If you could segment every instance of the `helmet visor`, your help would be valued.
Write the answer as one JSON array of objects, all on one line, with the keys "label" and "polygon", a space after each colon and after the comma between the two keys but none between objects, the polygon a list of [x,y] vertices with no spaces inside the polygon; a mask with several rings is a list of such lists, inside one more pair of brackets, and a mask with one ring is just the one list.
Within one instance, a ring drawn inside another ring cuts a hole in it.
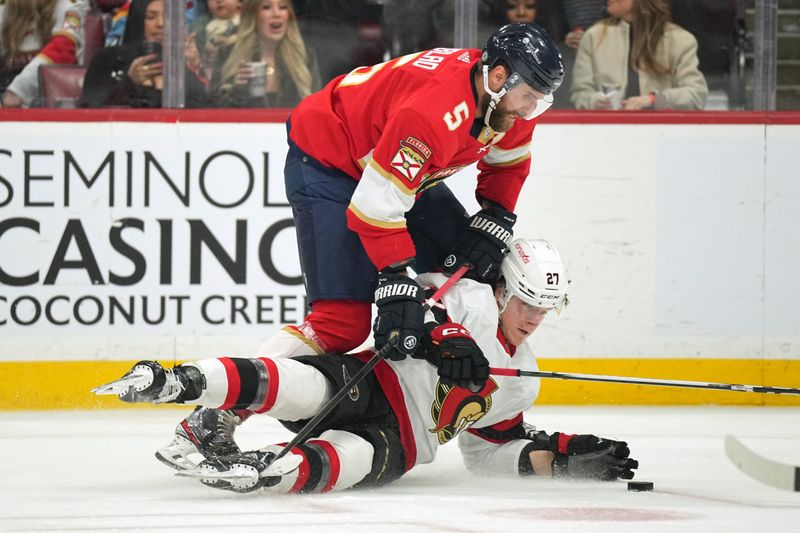
[{"label": "helmet visor", "polygon": [[530,120],[540,115],[550,108],[553,103],[553,94],[547,95],[537,91],[529,85],[520,77],[518,73],[513,73],[508,79],[505,84],[506,92],[503,97],[504,101],[504,106],[508,112],[513,113],[526,120]]}]

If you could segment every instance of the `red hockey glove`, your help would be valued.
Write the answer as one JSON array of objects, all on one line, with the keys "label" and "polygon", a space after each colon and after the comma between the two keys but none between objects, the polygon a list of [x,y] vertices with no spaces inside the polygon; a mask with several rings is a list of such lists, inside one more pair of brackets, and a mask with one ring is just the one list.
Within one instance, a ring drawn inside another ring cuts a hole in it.
[{"label": "red hockey glove", "polygon": [[582,435],[572,435],[556,432],[549,437],[550,450],[556,455],[553,462],[553,475],[559,477],[593,479],[605,481],[613,481],[619,479],[631,479],[635,476],[633,470],[638,468],[638,461],[629,458],[630,450],[625,442],[601,438],[590,434]]},{"label": "red hockey glove", "polygon": [[483,387],[489,376],[489,363],[476,343],[469,333],[462,325],[450,322],[439,325],[433,322],[426,324],[427,335],[423,340],[426,357],[437,368],[442,384],[479,390]]}]

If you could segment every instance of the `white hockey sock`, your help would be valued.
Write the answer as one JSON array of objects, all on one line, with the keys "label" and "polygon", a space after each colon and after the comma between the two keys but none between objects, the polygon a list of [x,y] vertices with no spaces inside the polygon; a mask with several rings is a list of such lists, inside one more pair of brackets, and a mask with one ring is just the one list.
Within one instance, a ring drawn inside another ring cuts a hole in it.
[{"label": "white hockey sock", "polygon": [[196,400],[187,402],[220,409],[245,409],[267,414],[278,419],[292,421],[312,418],[334,393],[333,387],[321,372],[310,366],[288,358],[253,358],[249,359],[224,357],[185,363],[199,369],[205,377],[205,388]]},{"label": "white hockey sock", "polygon": [[[278,484],[267,488],[266,490],[279,493],[296,492],[323,492],[343,490],[351,487],[368,475],[372,467],[374,448],[370,443],[361,437],[349,432],[338,430],[327,430],[317,438],[298,445],[290,453],[300,456],[303,460],[298,469],[284,476]],[[277,453],[283,446],[275,445],[266,449]]]}]

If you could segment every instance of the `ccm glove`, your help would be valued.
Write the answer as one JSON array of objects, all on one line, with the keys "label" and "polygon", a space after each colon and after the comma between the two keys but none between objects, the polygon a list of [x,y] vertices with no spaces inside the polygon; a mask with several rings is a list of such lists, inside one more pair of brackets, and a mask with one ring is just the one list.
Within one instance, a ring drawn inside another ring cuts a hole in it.
[{"label": "ccm glove", "polygon": [[500,265],[504,257],[504,253],[513,235],[512,229],[516,219],[516,215],[499,207],[492,207],[481,210],[469,219],[467,230],[459,238],[452,252],[445,258],[443,269],[446,274],[453,274],[462,264],[469,263],[474,267],[465,275],[480,282],[493,283],[499,276]]},{"label": "ccm glove", "polygon": [[638,461],[629,458],[630,450],[626,442],[605,439],[592,435],[571,435],[557,432],[550,436],[550,449],[556,455],[553,464],[553,475],[559,477],[590,479],[605,481],[614,481],[620,478],[625,479],[631,479],[635,476],[633,470],[638,468]]},{"label": "ccm glove", "polygon": [[378,286],[375,293],[375,303],[377,307],[377,316],[373,327],[375,346],[379,350],[388,343],[392,337],[397,336],[394,347],[387,355],[391,360],[401,360],[410,355],[414,355],[424,331],[423,289],[412,279],[399,273],[382,273],[378,274]]},{"label": "ccm glove", "polygon": [[439,325],[433,322],[426,324],[427,335],[423,341],[425,348],[424,352],[429,362],[438,368],[438,374],[443,384],[479,390],[483,387],[489,376],[489,363],[476,343],[469,333],[462,325],[450,322]]}]

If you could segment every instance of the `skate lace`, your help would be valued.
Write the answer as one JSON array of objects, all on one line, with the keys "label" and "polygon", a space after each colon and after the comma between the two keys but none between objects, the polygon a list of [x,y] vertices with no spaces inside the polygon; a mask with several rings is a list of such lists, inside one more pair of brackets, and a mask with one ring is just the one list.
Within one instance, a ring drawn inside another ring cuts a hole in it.
[{"label": "skate lace", "polygon": [[234,440],[233,435],[238,424],[238,417],[234,415],[229,411],[223,411],[219,413],[216,426],[211,432],[210,439],[206,444],[208,452],[220,455],[225,455],[233,453],[239,453],[239,449]]},{"label": "skate lace", "polygon": [[163,388],[154,402],[154,404],[159,404],[171,401],[178,397],[185,389],[185,386],[174,372],[174,369],[168,368],[164,369],[166,380]]},{"label": "skate lace", "polygon": [[238,417],[228,411],[223,411],[223,414],[219,418],[217,426],[218,434],[224,438],[232,440],[236,426],[239,424]]}]

